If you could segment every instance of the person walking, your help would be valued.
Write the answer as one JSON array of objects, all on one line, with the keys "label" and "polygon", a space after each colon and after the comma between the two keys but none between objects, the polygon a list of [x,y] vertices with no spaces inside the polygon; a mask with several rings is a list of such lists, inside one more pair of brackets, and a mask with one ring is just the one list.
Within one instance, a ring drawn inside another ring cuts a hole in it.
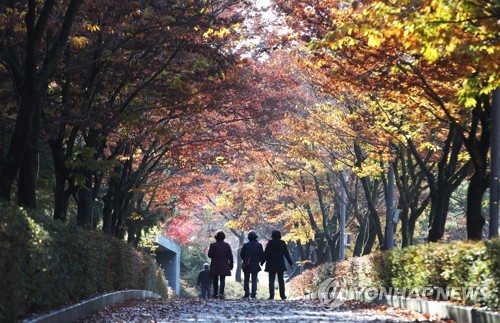
[{"label": "person walking", "polygon": [[212,278],[210,275],[209,264],[205,263],[203,267],[204,267],[202,271],[200,271],[198,276],[197,285],[200,286],[201,290],[201,298],[204,299],[208,299],[210,295],[210,290],[212,283]]},{"label": "person walking", "polygon": [[[242,268],[244,275],[244,293],[243,299],[247,299],[249,298],[255,299],[257,290],[258,274],[261,270],[259,263],[262,258],[264,253],[263,249],[262,244],[257,241],[258,236],[254,231],[250,231],[247,237],[249,241],[244,244],[240,252],[240,256],[243,262]],[[250,291],[249,284],[250,276],[252,281],[251,294]]]},{"label": "person walking", "polygon": [[210,273],[213,280],[213,297],[215,298],[224,299],[225,279],[226,276],[231,276],[231,271],[233,268],[233,257],[230,245],[224,241],[225,235],[223,231],[218,231],[215,236],[216,242],[210,244],[208,252],[208,257],[211,258]]},{"label": "person walking", "polygon": [[281,240],[281,232],[275,229],[272,233],[272,240],[269,241],[266,246],[263,259],[261,261],[261,265],[266,262],[265,271],[269,273],[269,288],[270,300],[274,299],[274,288],[276,275],[278,278],[279,291],[281,299],[286,300],[284,278],[284,273],[286,270],[284,259],[285,257],[292,269],[293,263],[290,254],[285,242]]}]

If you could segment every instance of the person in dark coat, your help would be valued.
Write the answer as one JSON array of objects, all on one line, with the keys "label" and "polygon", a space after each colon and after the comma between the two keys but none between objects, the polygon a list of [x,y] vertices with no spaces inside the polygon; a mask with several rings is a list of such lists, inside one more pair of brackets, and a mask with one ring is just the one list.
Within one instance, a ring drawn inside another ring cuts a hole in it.
[{"label": "person in dark coat", "polygon": [[[208,257],[211,258],[210,274],[213,279],[213,297],[222,299],[224,298],[225,280],[225,276],[231,276],[231,271],[233,268],[233,257],[230,245],[224,241],[225,235],[223,231],[218,231],[215,236],[216,242],[212,243],[209,248],[208,253]],[[220,280],[220,286],[218,285]]]},{"label": "person in dark coat", "polygon": [[286,299],[284,279],[284,273],[286,270],[284,259],[285,257],[291,268],[293,263],[288,249],[285,242],[281,240],[281,232],[275,229],[272,233],[272,240],[269,241],[266,246],[263,259],[261,261],[261,265],[266,262],[265,271],[269,272],[269,291],[270,295],[269,299],[274,299],[274,288],[276,275],[278,278],[279,291],[281,299]]},{"label": "person in dark coat", "polygon": [[[243,298],[246,299],[251,298],[255,299],[257,290],[258,273],[261,269],[259,263],[262,258],[264,253],[263,249],[262,244],[257,241],[258,236],[254,231],[250,231],[247,236],[249,241],[243,245],[240,254],[243,264],[242,269],[244,273],[244,290],[245,294]],[[250,295],[249,284],[250,277],[251,275],[252,285],[251,293]]]},{"label": "person in dark coat", "polygon": [[201,290],[201,298],[204,299],[208,299],[210,294],[210,288],[212,284],[212,278],[210,275],[209,264],[205,262],[204,266],[204,270],[200,271],[198,276],[197,285],[200,286]]}]

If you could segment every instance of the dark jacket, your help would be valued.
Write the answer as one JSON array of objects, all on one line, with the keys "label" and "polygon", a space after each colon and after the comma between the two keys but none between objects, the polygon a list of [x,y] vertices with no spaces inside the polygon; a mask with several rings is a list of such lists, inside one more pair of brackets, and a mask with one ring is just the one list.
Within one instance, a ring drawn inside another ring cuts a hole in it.
[{"label": "dark jacket", "polygon": [[210,245],[208,253],[208,257],[211,258],[211,262],[210,271],[211,276],[231,276],[231,270],[233,267],[233,257],[231,249],[229,244],[223,241],[218,241],[211,244]]},{"label": "dark jacket", "polygon": [[205,270],[200,271],[198,276],[197,285],[201,285],[201,287],[206,287],[204,288],[210,287],[212,283],[212,279],[210,275],[210,271],[209,269],[205,269]]},{"label": "dark jacket", "polygon": [[280,239],[271,239],[267,244],[265,249],[264,256],[262,262],[266,261],[265,271],[270,272],[282,272],[286,271],[286,265],[285,267],[284,256],[292,267],[293,264],[288,249],[285,242]]},{"label": "dark jacket", "polygon": [[240,256],[244,264],[250,258],[250,264],[248,267],[244,267],[243,270],[244,272],[253,273],[258,273],[261,269],[259,262],[263,257],[264,253],[263,249],[262,244],[255,240],[256,241],[250,241],[244,244],[240,252]]}]

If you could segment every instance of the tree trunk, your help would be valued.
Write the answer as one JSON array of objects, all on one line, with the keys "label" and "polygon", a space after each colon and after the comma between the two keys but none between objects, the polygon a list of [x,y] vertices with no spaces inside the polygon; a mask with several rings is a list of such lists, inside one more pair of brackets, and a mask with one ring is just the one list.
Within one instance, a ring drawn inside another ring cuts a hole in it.
[{"label": "tree trunk", "polygon": [[53,218],[56,220],[60,220],[64,222],[66,221],[69,204],[70,195],[67,194],[65,190],[60,191],[60,186],[58,187],[56,183],[56,187],[54,189],[54,211]]},{"label": "tree trunk", "polygon": [[[482,98],[482,100],[478,100],[479,106],[474,109],[473,114],[474,117],[469,135],[465,140],[465,144],[472,158],[474,169],[474,173],[470,180],[467,195],[467,209],[466,213],[467,225],[467,238],[471,240],[482,240],[482,230],[485,223],[485,220],[482,214],[482,200],[484,193],[489,186],[489,175],[487,174],[488,154],[491,144],[490,140],[491,132],[491,104],[487,98]],[[481,129],[481,134],[479,140],[476,133]],[[481,124],[481,127],[476,126],[476,122]],[[480,104],[483,103],[484,109]]]},{"label": "tree trunk", "polygon": [[54,201],[54,209],[53,218],[56,220],[60,220],[65,222],[67,217],[67,210],[69,205],[69,201],[70,195],[66,194],[65,185],[66,181],[64,175],[60,173],[56,170],[55,173]]},{"label": "tree trunk", "polygon": [[330,251],[329,252],[329,247],[325,239],[323,234],[319,234],[321,235],[315,235],[316,249],[315,248],[316,256],[316,261],[315,266],[320,265],[325,263],[329,261]]},{"label": "tree trunk", "polygon": [[25,151],[19,171],[17,201],[17,205],[31,209],[36,209],[36,184],[38,168],[38,156],[41,115],[40,109],[35,100],[33,109],[34,109],[32,121],[32,125],[28,144]]},{"label": "tree trunk", "polygon": [[103,221],[103,227],[102,229],[105,234],[112,234],[112,222],[113,206],[114,202],[112,196],[111,189],[113,180],[110,180],[110,184],[109,182],[110,187],[108,190],[107,194],[103,197],[103,204],[104,204],[102,213]]},{"label": "tree trunk", "polygon": [[115,230],[115,236],[122,240],[125,238],[126,228],[126,223],[131,213],[131,203],[132,193],[125,193],[117,197],[119,202],[118,201],[117,214],[117,220]]},{"label": "tree trunk", "polygon": [[92,185],[92,180],[88,177],[92,175],[86,174],[85,187],[79,189],[78,193],[77,208],[77,224],[81,226],[90,227],[91,223],[92,212],[93,206],[93,202],[92,193],[90,189]]},{"label": "tree trunk", "polygon": [[[20,168],[23,163],[25,154],[30,143],[36,94],[35,95],[33,83],[29,87],[27,83],[23,88],[23,93],[32,90],[34,93],[24,94],[19,100],[18,115],[5,160],[1,173],[0,189],[1,199],[8,204],[11,198],[11,191],[14,180],[18,174]],[[19,187],[19,191],[22,191],[23,187]]]},{"label": "tree trunk", "polygon": [[483,172],[476,171],[470,181],[467,194],[467,209],[466,213],[467,227],[467,238],[471,240],[482,240],[482,231],[485,223],[485,219],[482,214],[482,199],[485,192],[489,185],[489,179],[483,175]]},{"label": "tree trunk", "polygon": [[135,224],[130,221],[128,221],[127,226],[127,243],[133,245],[135,241],[137,229]]},{"label": "tree trunk", "polygon": [[319,228],[315,220],[314,221],[314,216],[311,208],[309,204],[305,203],[303,205],[308,215],[309,221],[315,233],[314,237],[316,260],[315,264],[316,266],[324,263],[328,261],[328,251],[326,250],[326,246],[324,234]]},{"label": "tree trunk", "polygon": [[[7,154],[4,166],[0,175],[1,180],[0,187],[2,198],[6,203],[10,202],[11,189],[15,178],[18,174],[21,166],[27,167],[28,166],[25,162],[25,155],[32,139],[33,123],[33,119],[35,116],[36,104],[39,94],[36,90],[37,60],[37,50],[36,11],[34,2],[29,2],[25,19],[26,25],[26,44],[24,61],[23,76],[19,75],[20,79],[14,78],[18,93],[18,111],[15,126]],[[18,192],[24,193],[23,191],[25,183],[29,182],[29,172],[24,174],[18,185]],[[26,196],[22,196],[19,201],[22,203],[29,202],[29,192],[26,192]],[[21,69],[20,65],[15,67]],[[26,167],[25,171],[29,171]]]},{"label": "tree trunk", "polygon": [[[312,169],[314,174],[313,178],[315,186],[315,190],[318,200],[320,206],[322,222],[323,229],[320,240],[323,236],[326,241],[326,243],[330,252],[330,257],[332,261],[338,260],[340,258],[338,253],[335,255],[336,250],[338,252],[335,236],[339,234],[330,235],[328,227],[332,227],[332,233],[335,226],[332,218],[332,223],[329,223],[329,211],[324,201],[323,193],[321,189],[318,177],[315,175],[316,171],[315,167],[313,165]],[[326,251],[323,257],[328,257]],[[326,250],[326,244],[324,248]]]},{"label": "tree trunk", "polygon": [[116,207],[116,201],[114,201],[113,204],[113,206],[111,220],[110,234],[116,236],[117,236],[117,224],[119,216],[118,213],[119,212],[117,208]]},{"label": "tree trunk", "polygon": [[19,172],[18,183],[17,204],[22,207],[30,209],[36,209],[36,189],[35,191],[38,163],[38,154],[36,149],[33,145],[33,137],[31,143],[25,152]]},{"label": "tree trunk", "polygon": [[[407,208],[403,208],[400,213],[401,231],[402,236],[402,240],[401,247],[404,248],[409,246],[412,244],[413,236],[412,237],[413,232],[410,230],[409,211]],[[413,228],[414,230],[414,226],[413,224]]]},{"label": "tree trunk", "polygon": [[428,237],[428,242],[436,242],[443,238],[448,210],[451,196],[453,192],[460,183],[466,176],[469,164],[464,165],[458,170],[458,157],[462,149],[463,143],[462,137],[454,125],[450,125],[449,132],[442,149],[442,155],[438,165],[437,179],[433,175],[420,158],[416,149],[411,141],[409,141],[410,147],[415,157],[426,174],[429,184],[431,209],[429,216],[431,222]]},{"label": "tree trunk", "polygon": [[[419,217],[423,214],[430,202],[430,196],[427,196],[424,200],[424,201],[420,203],[420,206],[416,207],[411,207],[410,212],[410,214],[408,224],[408,234],[409,242],[412,246],[413,244],[414,233],[415,229],[416,223]],[[419,203],[420,198],[420,194],[417,194],[414,199],[413,205],[418,205]]]},{"label": "tree trunk", "polygon": [[135,239],[133,243],[133,245],[136,249],[138,247],[140,242],[141,242],[142,236],[142,229],[138,230],[137,231],[135,237]]},{"label": "tree trunk", "polygon": [[443,182],[437,187],[441,186],[441,189],[433,192],[431,192],[431,205],[430,216],[432,220],[431,226],[428,237],[429,242],[436,242],[442,239],[444,235],[445,226],[449,205],[450,198],[453,191],[450,186]]},{"label": "tree trunk", "polygon": [[245,238],[244,233],[242,230],[237,236],[239,241],[238,244],[236,259],[237,259],[236,264],[235,281],[238,282],[242,282],[242,278],[241,271],[242,260],[239,254],[243,245],[245,241]]},{"label": "tree trunk", "polygon": [[[372,181],[373,185],[370,185],[368,176],[360,178],[365,195],[368,206],[370,218],[369,235],[370,233],[368,249],[365,246],[365,251],[367,250],[371,250],[373,244],[370,240],[372,235],[372,232],[375,233],[381,247],[384,245],[384,238],[380,221],[380,217],[377,210],[375,201],[377,198],[379,181]],[[354,148],[356,159],[356,166],[361,167],[364,159],[361,148],[358,144],[354,144]],[[365,252],[362,253],[366,254]]]},{"label": "tree trunk", "polygon": [[328,244],[328,248],[330,252],[330,257],[332,262],[336,262],[340,260],[340,232],[335,233],[330,239],[327,240]]},{"label": "tree trunk", "polygon": [[35,100],[32,124],[32,128],[28,146],[27,146],[19,172],[18,193],[18,205],[23,207],[32,209],[36,208],[36,183],[38,172],[39,152],[39,140],[41,129],[41,112],[39,104]]},{"label": "tree trunk", "polygon": [[408,241],[410,245],[413,245],[414,243],[414,235],[417,217],[412,217],[413,213],[412,215],[411,213],[410,218],[408,225]]},{"label": "tree trunk", "polygon": [[[55,175],[54,200],[54,213],[53,215],[54,219],[59,220],[66,221],[70,197],[75,191],[75,187],[71,179],[68,178],[68,170],[65,164],[65,157],[62,136],[61,138],[50,140],[48,142],[51,149]],[[68,184],[68,188],[66,188],[66,183]]]},{"label": "tree trunk", "polygon": [[300,260],[300,261],[304,261],[308,259],[305,253],[304,248],[302,244],[300,239],[296,240],[295,243],[299,254]]},{"label": "tree trunk", "polygon": [[[45,95],[48,84],[48,80],[57,66],[70,33],[73,22],[83,0],[73,0],[68,3],[66,14],[62,18],[63,22],[59,30],[54,30],[55,39],[50,39],[45,42],[51,46],[46,49],[43,64],[38,65],[41,40],[46,33],[49,19],[55,5],[54,1],[46,1],[40,11],[36,9],[41,5],[35,1],[29,1],[25,18],[26,32],[24,65],[17,64],[19,49],[12,47],[6,52],[15,53],[13,57],[1,61],[12,74],[18,97],[18,108],[15,126],[4,165],[0,173],[0,199],[5,203],[10,203],[12,185],[22,166],[24,171],[19,181],[18,190],[21,194],[18,198],[19,202],[27,207],[36,207],[35,178],[31,174],[32,168],[36,166],[36,151],[39,134],[39,129],[32,130],[34,126],[39,128],[41,115],[38,104],[41,96]],[[29,152],[26,161],[25,156],[27,149],[34,150]],[[34,146],[29,148],[30,142]]]},{"label": "tree trunk", "polygon": [[367,231],[367,227],[368,221],[365,220],[360,217],[362,219],[358,219],[359,223],[359,227],[358,234],[356,238],[355,246],[354,247],[353,256],[358,257],[363,255],[363,249],[365,242]]},{"label": "tree trunk", "polygon": [[375,221],[373,217],[369,215],[368,218],[369,223],[368,230],[368,238],[364,247],[363,251],[363,255],[367,255],[371,253],[376,240],[377,233],[376,232],[377,230]]}]

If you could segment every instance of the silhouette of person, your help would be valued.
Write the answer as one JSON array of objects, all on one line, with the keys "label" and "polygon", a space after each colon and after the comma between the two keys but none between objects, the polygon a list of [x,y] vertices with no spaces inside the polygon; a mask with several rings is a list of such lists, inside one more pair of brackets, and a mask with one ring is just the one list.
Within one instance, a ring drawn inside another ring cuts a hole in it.
[{"label": "silhouette of person", "polygon": [[[258,273],[261,269],[259,263],[262,258],[264,253],[263,249],[262,244],[257,241],[258,236],[254,231],[250,231],[247,236],[249,241],[244,244],[240,252],[240,255],[243,262],[244,284],[244,289],[245,295],[242,297],[245,299],[252,298],[256,298],[257,287],[258,277],[257,279]],[[251,295],[249,285],[250,275],[252,282]]]},{"label": "silhouette of person", "polygon": [[203,267],[205,268],[201,271],[199,273],[197,281],[197,285],[200,286],[201,290],[201,298],[204,299],[208,299],[210,295],[210,290],[212,283],[212,276],[211,278],[209,267],[210,267],[208,263],[205,263]]},{"label": "silhouette of person", "polygon": [[263,259],[261,261],[261,265],[265,262],[266,264],[265,269],[269,274],[269,299],[274,299],[274,288],[276,276],[278,277],[279,292],[281,299],[286,299],[284,279],[284,273],[286,270],[284,259],[285,257],[291,268],[293,263],[288,249],[285,242],[281,240],[281,232],[275,229],[272,233],[272,240],[269,241],[266,246]]},{"label": "silhouette of person", "polygon": [[211,258],[210,274],[213,279],[213,297],[215,298],[224,299],[225,279],[226,276],[231,276],[231,271],[233,268],[233,257],[230,245],[224,241],[225,235],[223,231],[218,231],[215,236],[216,242],[212,243],[209,248],[208,253],[208,257]]}]

